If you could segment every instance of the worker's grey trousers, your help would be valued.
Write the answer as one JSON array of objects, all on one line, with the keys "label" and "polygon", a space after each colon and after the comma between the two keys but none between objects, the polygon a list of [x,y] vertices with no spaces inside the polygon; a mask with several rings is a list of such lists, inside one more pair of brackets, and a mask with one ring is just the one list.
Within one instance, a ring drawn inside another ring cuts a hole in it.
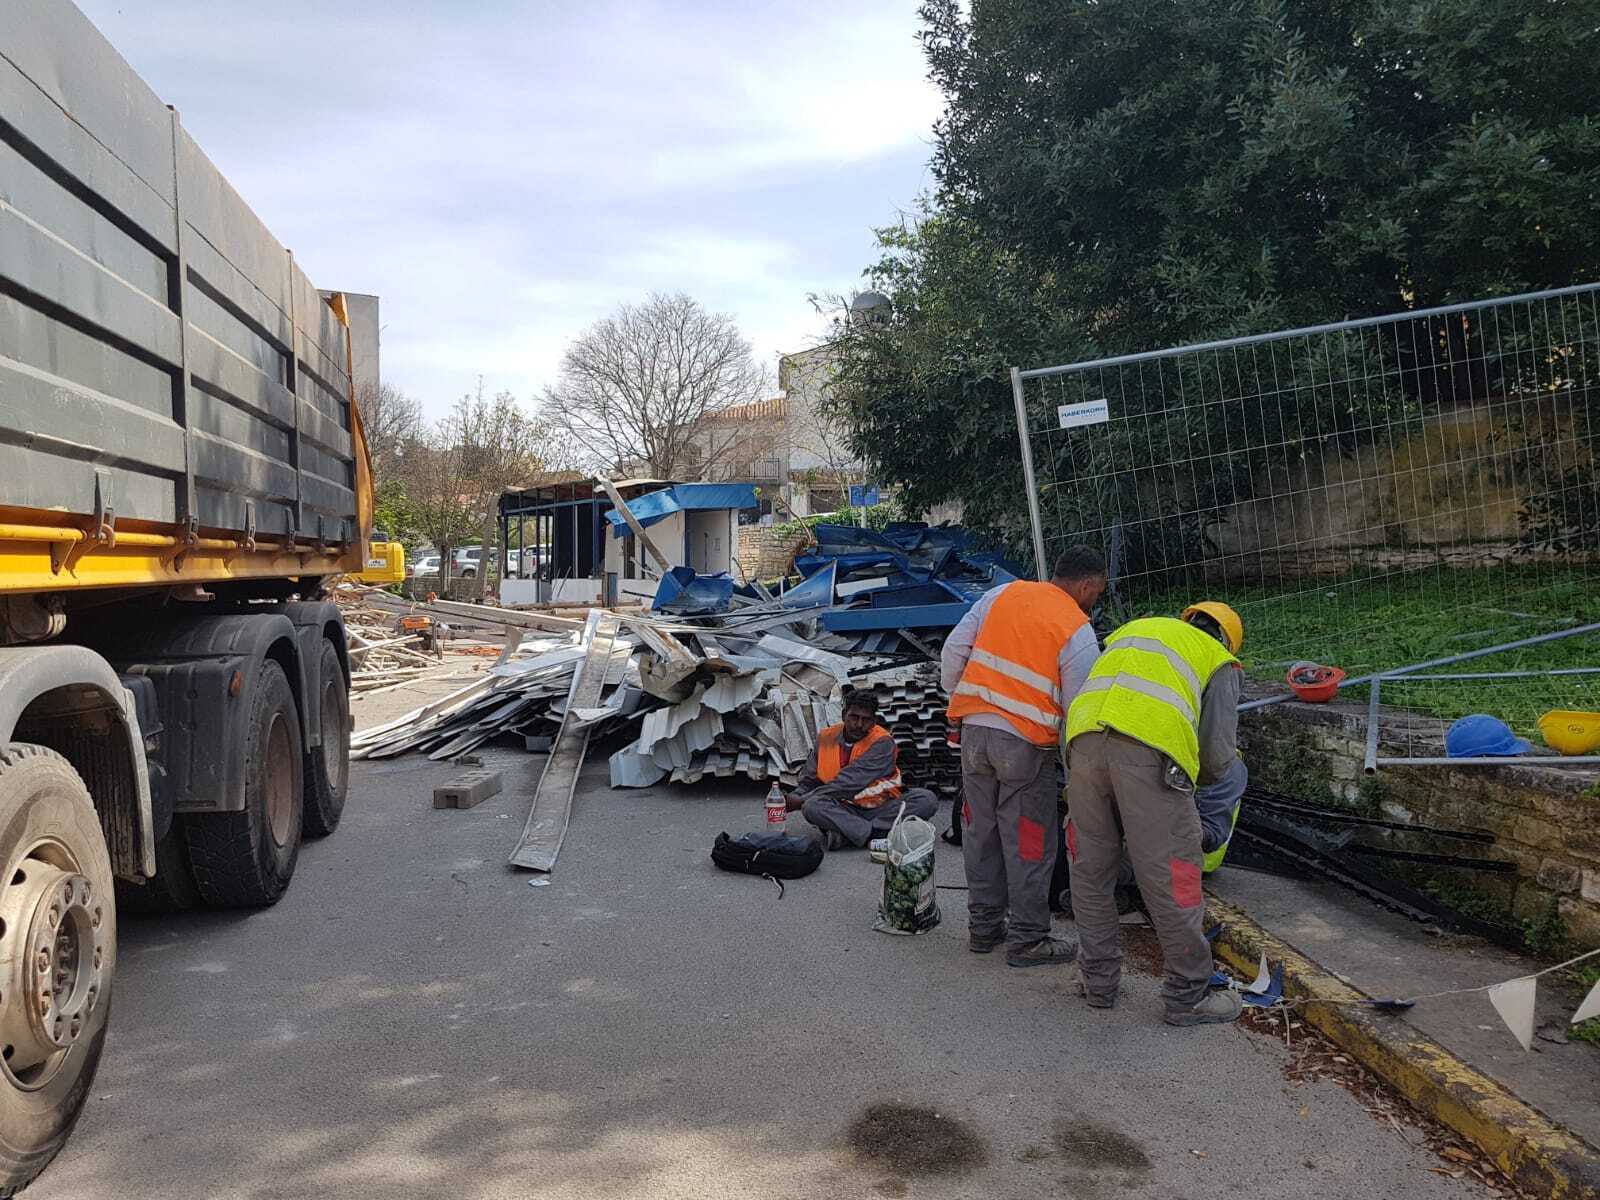
[{"label": "worker's grey trousers", "polygon": [[935,815],[940,801],[931,791],[921,788],[903,789],[901,796],[874,807],[861,807],[842,800],[826,799],[804,799],[801,810],[805,818],[819,829],[836,831],[855,846],[863,846],[872,838],[886,836],[900,813],[903,800],[906,815],[929,819]]},{"label": "worker's grey trousers", "polygon": [[1203,998],[1214,969],[1211,949],[1204,935],[1201,827],[1191,787],[1173,787],[1168,781],[1169,759],[1157,750],[1113,731],[1099,731],[1079,735],[1070,743],[1067,841],[1071,867],[1071,897],[1079,941],[1079,965],[1086,990],[1094,996],[1113,997],[1119,987],[1123,952],[1114,893],[1125,839],[1138,885],[1161,946],[1165,969],[1162,994],[1169,1011],[1189,1010]]},{"label": "worker's grey trousers", "polygon": [[1055,747],[1039,747],[1017,736],[996,729],[964,723],[961,732],[963,795],[963,854],[968,887],[969,931],[974,938],[991,938],[1006,929],[1009,946],[1029,946],[1050,934],[1049,886],[1056,862],[1059,828]]}]

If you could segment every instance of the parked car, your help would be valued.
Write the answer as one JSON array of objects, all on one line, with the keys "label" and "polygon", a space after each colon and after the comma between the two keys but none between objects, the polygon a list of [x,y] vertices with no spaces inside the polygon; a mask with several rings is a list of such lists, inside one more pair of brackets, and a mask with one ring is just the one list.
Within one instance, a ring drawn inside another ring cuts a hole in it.
[{"label": "parked car", "polygon": [[435,575],[439,574],[441,559],[437,553],[432,553],[421,556],[408,565],[408,577]]},{"label": "parked car", "polygon": [[484,549],[481,545],[457,549],[454,553],[452,571],[457,578],[475,578],[479,571]]}]

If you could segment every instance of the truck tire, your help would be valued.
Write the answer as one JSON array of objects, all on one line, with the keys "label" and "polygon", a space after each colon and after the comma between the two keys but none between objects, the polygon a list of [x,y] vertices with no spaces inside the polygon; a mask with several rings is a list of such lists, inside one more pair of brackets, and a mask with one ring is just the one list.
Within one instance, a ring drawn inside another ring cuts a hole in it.
[{"label": "truck tire", "polygon": [[153,915],[186,911],[200,906],[203,902],[195,885],[186,843],[181,826],[183,818],[176,815],[167,834],[156,843],[156,875],[140,884],[120,879],[115,880],[115,891],[118,911],[122,914]]},{"label": "truck tire", "polygon": [[294,870],[302,835],[304,796],[304,758],[297,706],[282,667],[272,659],[262,659],[250,691],[252,706],[246,729],[245,760],[245,808],[242,812],[184,814],[182,825],[197,889],[202,899],[211,907],[261,907],[276,903],[286,889]]},{"label": "truck tire", "polygon": [[109,1014],[116,955],[116,914],[110,861],[96,812],[82,779],[63,757],[43,747],[15,742],[0,747],[0,999],[0,1196],[13,1196],[38,1175],[65,1144],[85,1101],[102,1053]]},{"label": "truck tire", "polygon": [[348,792],[350,718],[348,689],[338,653],[333,644],[325,639],[320,643],[321,649],[314,684],[321,689],[321,744],[306,755],[304,821],[304,834],[310,838],[330,835],[339,824]]}]

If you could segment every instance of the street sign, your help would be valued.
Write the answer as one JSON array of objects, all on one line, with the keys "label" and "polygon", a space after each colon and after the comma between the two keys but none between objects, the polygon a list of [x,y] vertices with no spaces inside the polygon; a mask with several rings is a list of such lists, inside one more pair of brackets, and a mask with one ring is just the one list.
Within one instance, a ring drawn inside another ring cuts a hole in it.
[{"label": "street sign", "polygon": [[880,490],[878,485],[864,484],[860,485],[850,485],[849,492],[849,503],[851,507],[869,507],[878,505],[880,501]]}]

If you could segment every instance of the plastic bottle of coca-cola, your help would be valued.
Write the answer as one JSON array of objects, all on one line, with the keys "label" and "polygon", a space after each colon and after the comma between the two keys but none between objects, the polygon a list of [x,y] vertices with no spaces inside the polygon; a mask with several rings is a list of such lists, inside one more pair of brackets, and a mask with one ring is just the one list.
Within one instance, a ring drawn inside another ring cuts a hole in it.
[{"label": "plastic bottle of coca-cola", "polygon": [[766,823],[765,828],[768,833],[787,834],[787,808],[785,798],[778,781],[774,780],[765,800]]}]

